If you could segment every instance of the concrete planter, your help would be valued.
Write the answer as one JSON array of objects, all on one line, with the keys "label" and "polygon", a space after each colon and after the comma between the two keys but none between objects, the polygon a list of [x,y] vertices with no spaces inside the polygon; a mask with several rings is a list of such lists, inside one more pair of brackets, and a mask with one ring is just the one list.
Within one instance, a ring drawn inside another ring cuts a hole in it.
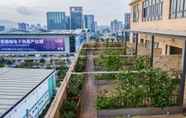
[{"label": "concrete planter", "polygon": [[182,113],[183,111],[182,107],[176,106],[174,107],[168,107],[163,109],[159,108],[150,107],[146,108],[133,108],[117,109],[107,109],[98,111],[98,118],[115,118],[117,116],[129,116],[144,115],[156,115],[169,114],[173,114]]}]

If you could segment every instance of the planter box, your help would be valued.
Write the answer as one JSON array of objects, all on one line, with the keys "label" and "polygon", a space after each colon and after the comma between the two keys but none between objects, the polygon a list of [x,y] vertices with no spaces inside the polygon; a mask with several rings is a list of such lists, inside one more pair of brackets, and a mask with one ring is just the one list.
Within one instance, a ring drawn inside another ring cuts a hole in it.
[{"label": "planter box", "polygon": [[114,83],[116,81],[112,80],[96,80],[96,85],[99,86],[106,85],[110,85]]},{"label": "planter box", "polygon": [[145,108],[134,108],[118,109],[114,109],[102,110],[98,111],[98,118],[115,118],[117,116],[126,116],[131,115],[129,116],[142,115],[160,115],[170,113],[168,114],[173,114],[182,113],[183,111],[182,107],[177,106],[175,107],[168,107],[163,109],[163,110],[160,108],[155,108],[151,107]]}]

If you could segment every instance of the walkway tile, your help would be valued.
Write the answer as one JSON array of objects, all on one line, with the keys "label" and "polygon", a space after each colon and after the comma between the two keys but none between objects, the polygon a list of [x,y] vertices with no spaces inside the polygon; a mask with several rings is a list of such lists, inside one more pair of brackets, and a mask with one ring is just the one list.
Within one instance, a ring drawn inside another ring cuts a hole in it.
[{"label": "walkway tile", "polygon": [[[86,76],[86,80],[85,87],[83,91],[82,103],[81,112],[80,118],[97,118],[96,103],[96,87],[94,75],[88,74]],[[86,70],[87,72],[91,72],[95,69],[94,68],[93,60],[92,55],[93,57],[92,52],[89,52],[87,61]]]}]

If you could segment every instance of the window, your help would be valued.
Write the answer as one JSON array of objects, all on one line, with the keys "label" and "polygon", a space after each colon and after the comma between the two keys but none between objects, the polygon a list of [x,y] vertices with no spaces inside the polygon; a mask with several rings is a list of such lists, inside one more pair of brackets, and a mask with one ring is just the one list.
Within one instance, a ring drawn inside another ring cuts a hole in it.
[{"label": "window", "polygon": [[171,0],[170,5],[170,18],[178,18],[185,17],[186,15],[186,0]]},{"label": "window", "polygon": [[137,3],[134,7],[133,5],[133,22],[138,22],[139,20],[139,5]]},{"label": "window", "polygon": [[160,20],[162,16],[163,6],[163,0],[146,0],[143,2],[142,11],[143,9],[142,14],[143,12],[142,16],[142,20],[145,21]]},{"label": "window", "polygon": [[154,48],[159,48],[159,43],[157,42],[154,43]]},{"label": "window", "polygon": [[182,54],[182,49],[177,47],[170,46],[170,55],[178,55]]},{"label": "window", "polygon": [[144,44],[144,39],[141,39],[141,44]]},{"label": "window", "polygon": [[183,0],[178,0],[177,3],[177,17],[182,17],[183,11]]}]

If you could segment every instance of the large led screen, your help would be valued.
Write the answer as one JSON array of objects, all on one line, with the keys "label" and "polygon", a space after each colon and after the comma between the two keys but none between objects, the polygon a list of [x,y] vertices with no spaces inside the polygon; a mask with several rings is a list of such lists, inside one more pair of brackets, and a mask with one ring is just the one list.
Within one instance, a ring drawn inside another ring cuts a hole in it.
[{"label": "large led screen", "polygon": [[65,47],[64,38],[0,38],[0,51],[65,51]]}]

